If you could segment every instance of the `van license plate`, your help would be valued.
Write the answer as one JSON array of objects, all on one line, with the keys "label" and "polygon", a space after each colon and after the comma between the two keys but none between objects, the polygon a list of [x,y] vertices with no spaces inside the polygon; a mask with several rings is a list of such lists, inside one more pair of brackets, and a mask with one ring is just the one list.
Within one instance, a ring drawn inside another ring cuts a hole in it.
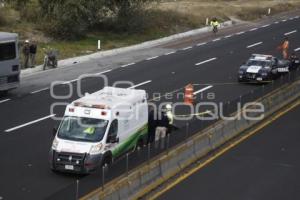
[{"label": "van license plate", "polygon": [[65,165],[65,169],[68,170],[74,170],[74,166],[72,165]]}]

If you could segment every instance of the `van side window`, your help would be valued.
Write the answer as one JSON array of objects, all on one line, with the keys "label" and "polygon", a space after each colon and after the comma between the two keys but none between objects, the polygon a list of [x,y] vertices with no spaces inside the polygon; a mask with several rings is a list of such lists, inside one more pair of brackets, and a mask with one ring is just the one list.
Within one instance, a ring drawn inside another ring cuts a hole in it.
[{"label": "van side window", "polygon": [[109,131],[108,135],[108,139],[112,137],[117,137],[118,129],[118,120],[116,119],[112,121]]}]

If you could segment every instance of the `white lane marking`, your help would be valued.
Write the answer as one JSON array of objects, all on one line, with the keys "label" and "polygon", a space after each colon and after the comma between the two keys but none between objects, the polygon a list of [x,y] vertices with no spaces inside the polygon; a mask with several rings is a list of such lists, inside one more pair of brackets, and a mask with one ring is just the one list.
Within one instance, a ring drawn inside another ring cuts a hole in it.
[{"label": "white lane marking", "polygon": [[216,57],[212,58],[211,58],[207,60],[200,62],[194,65],[198,66],[209,62],[213,61],[217,59]]},{"label": "white lane marking", "polygon": [[38,93],[49,89],[51,88],[47,87],[42,89],[40,89],[29,93],[32,94]]},{"label": "white lane marking", "polygon": [[18,126],[5,130],[6,133],[11,132],[24,127],[31,125],[35,123],[37,123],[44,120],[48,119],[55,116],[55,114],[51,114],[53,115],[49,115],[38,119],[24,124]]},{"label": "white lane marking", "polygon": [[300,51],[300,48],[297,48],[294,50],[295,52]]},{"label": "white lane marking", "polygon": [[290,19],[289,17],[289,20],[293,20],[294,18],[295,17],[291,17]]},{"label": "white lane marking", "polygon": [[202,46],[207,44],[207,42],[203,42],[205,43],[199,43],[195,46]]},{"label": "white lane marking", "polygon": [[183,50],[188,50],[193,48],[190,46],[182,49]]},{"label": "white lane marking", "polygon": [[277,21],[275,22],[273,23],[275,24],[279,24],[281,22]]},{"label": "white lane marking", "polygon": [[132,63],[126,64],[121,66],[121,68],[123,68],[136,64],[134,62]]},{"label": "white lane marking", "polygon": [[169,52],[164,55],[170,55],[175,53],[175,51],[171,51],[173,52]]},{"label": "white lane marking", "polygon": [[280,21],[285,22],[288,20],[285,19]]},{"label": "white lane marking", "polygon": [[250,31],[255,31],[259,29],[257,28],[254,28],[250,29]]},{"label": "white lane marking", "polygon": [[132,86],[127,89],[133,89],[138,87],[149,83],[153,81],[152,80],[148,80],[148,81],[143,82],[133,86]]},{"label": "white lane marking", "polygon": [[233,36],[234,35],[229,35],[225,36],[225,38],[229,38]]},{"label": "white lane marking", "polygon": [[236,33],[236,35],[241,35],[245,33],[243,30],[242,32]]},{"label": "white lane marking", "polygon": [[252,44],[247,46],[247,48],[251,48],[262,44],[264,42],[258,42],[254,44]]},{"label": "white lane marking", "polygon": [[296,19],[300,18],[300,16],[295,16],[297,17],[293,17]]},{"label": "white lane marking", "polygon": [[97,73],[95,74],[98,75],[99,75],[110,72],[113,70],[111,69],[109,70],[104,71]]},{"label": "white lane marking", "polygon": [[271,25],[269,24],[265,24],[267,25],[263,25],[262,28],[269,27]]},{"label": "white lane marking", "polygon": [[285,36],[290,35],[297,32],[297,30],[293,30],[293,31],[288,32],[284,34]]},{"label": "white lane marking", "polygon": [[1,100],[0,103],[2,103],[12,100],[10,99],[3,99],[5,100]]},{"label": "white lane marking", "polygon": [[152,57],[145,59],[149,61],[150,60],[152,60],[158,58],[160,56],[156,56]]},{"label": "white lane marking", "polygon": [[212,40],[214,42],[222,40],[220,39],[222,38],[219,38]]},{"label": "white lane marking", "polygon": [[204,88],[194,92],[193,94],[196,95],[199,93],[203,92],[213,87],[211,84],[210,86],[208,86]]}]

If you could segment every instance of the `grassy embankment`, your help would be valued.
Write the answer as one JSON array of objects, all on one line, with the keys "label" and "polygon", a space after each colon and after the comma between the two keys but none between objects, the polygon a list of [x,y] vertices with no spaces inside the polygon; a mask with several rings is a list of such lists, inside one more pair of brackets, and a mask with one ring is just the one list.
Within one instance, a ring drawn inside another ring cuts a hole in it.
[{"label": "grassy embankment", "polygon": [[10,8],[0,8],[0,31],[13,32],[19,33],[21,40],[28,39],[35,40],[39,43],[38,64],[42,63],[43,56],[43,52],[42,48],[47,47],[58,49],[60,53],[60,59],[78,56],[92,53],[97,51],[97,41],[101,39],[102,50],[106,50],[136,44],[145,41],[158,38],[177,33],[204,26],[207,17],[217,17],[223,21],[233,17],[239,19],[249,21],[258,19],[266,15],[268,8],[272,8],[272,14],[290,10],[300,7],[300,1],[290,0],[283,1],[281,0],[240,0],[236,1],[220,0],[178,0],[176,1],[162,1],[161,3],[155,4],[149,7],[152,11],[146,16],[147,22],[146,27],[138,33],[133,34],[125,33],[117,33],[106,31],[95,31],[88,33],[86,37],[77,41],[58,41],[54,38],[50,38],[44,35],[37,25],[23,21],[18,12]]}]

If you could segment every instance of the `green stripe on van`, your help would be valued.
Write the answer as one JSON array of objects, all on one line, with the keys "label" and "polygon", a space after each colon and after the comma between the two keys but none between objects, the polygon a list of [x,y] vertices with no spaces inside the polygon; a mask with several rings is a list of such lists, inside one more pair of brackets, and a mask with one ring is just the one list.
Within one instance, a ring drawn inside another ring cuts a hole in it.
[{"label": "green stripe on van", "polygon": [[125,153],[131,149],[135,147],[140,137],[145,136],[147,134],[148,130],[148,124],[145,124],[144,126],[139,129],[133,134],[124,141],[117,146],[112,152],[113,157],[116,157],[121,155]]}]

